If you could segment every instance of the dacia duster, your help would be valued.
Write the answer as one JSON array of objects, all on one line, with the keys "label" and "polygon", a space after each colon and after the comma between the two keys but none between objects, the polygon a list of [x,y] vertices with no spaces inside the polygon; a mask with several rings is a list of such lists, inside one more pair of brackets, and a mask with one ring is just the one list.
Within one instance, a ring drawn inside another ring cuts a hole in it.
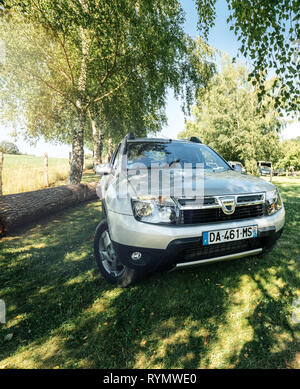
[{"label": "dacia duster", "polygon": [[195,137],[185,140],[177,140],[153,138],[135,138],[133,134],[128,134],[117,147],[109,163],[96,166],[95,171],[102,176],[97,189],[98,194],[101,199],[104,217],[97,227],[94,242],[94,252],[99,269],[105,279],[114,284],[125,287],[154,272],[207,264],[241,257],[262,255],[272,249],[282,232],[285,220],[285,212],[282,200],[278,190],[273,184],[262,179],[248,174],[243,174],[238,166],[232,168],[218,153]]}]

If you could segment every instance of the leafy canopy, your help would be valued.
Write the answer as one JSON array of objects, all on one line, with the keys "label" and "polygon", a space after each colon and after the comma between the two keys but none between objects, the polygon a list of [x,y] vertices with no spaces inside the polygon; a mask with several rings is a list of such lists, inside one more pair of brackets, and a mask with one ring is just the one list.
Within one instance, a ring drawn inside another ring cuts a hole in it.
[{"label": "leafy canopy", "polygon": [[269,160],[276,161],[278,157],[279,143],[279,132],[281,124],[274,110],[273,101],[265,97],[265,108],[263,113],[258,107],[257,91],[248,81],[248,71],[243,65],[233,65],[228,58],[224,58],[221,72],[212,79],[208,89],[204,91],[193,110],[194,120],[186,122],[186,128],[178,137],[198,136],[202,141],[218,151],[227,160],[243,162],[251,173],[255,173],[257,160]]},{"label": "leafy canopy", "polygon": [[[289,111],[293,113],[298,112],[300,107],[299,88],[300,60],[299,62],[300,44],[300,26],[299,22],[300,10],[300,2],[296,0],[227,0],[230,15],[227,21],[241,43],[240,52],[250,59],[253,66],[252,72],[248,74],[248,80],[260,87],[257,94],[259,103],[263,101],[263,96],[269,91],[265,89],[266,72],[274,72],[278,77],[278,82],[274,84],[272,88],[276,93],[274,108]],[[210,28],[215,24],[216,10],[216,0],[196,0],[199,17],[199,28],[202,35],[207,38]]]},{"label": "leafy canopy", "polygon": [[[5,66],[0,70],[6,81],[6,87],[2,92],[0,104],[6,119],[20,121],[26,119],[26,126],[30,135],[37,136],[43,135],[47,139],[66,140],[71,136],[78,109],[77,101],[80,97],[82,110],[89,109],[108,122],[111,132],[113,132],[111,114],[116,125],[118,119],[122,128],[132,122],[135,128],[140,121],[139,131],[146,132],[151,128],[154,132],[165,122],[163,111],[168,87],[174,88],[176,96],[181,96],[187,108],[191,105],[195,89],[205,85],[214,70],[213,64],[206,59],[213,53],[200,39],[196,43],[184,34],[183,29],[184,16],[179,2],[161,0],[141,1],[130,0],[122,2],[114,0],[60,0],[56,2],[45,0],[6,0],[7,16],[0,21],[0,37],[5,41],[7,52]],[[86,61],[84,88],[80,87],[82,80],[82,60]],[[116,116],[112,111],[108,104],[115,104]],[[85,42],[88,53],[84,57],[83,50]],[[137,109],[135,115],[133,110],[134,105]]]},{"label": "leafy canopy", "polygon": [[279,160],[277,166],[284,169],[288,169],[292,167],[296,170],[300,170],[300,139],[298,136],[298,139],[294,139],[283,141]]}]

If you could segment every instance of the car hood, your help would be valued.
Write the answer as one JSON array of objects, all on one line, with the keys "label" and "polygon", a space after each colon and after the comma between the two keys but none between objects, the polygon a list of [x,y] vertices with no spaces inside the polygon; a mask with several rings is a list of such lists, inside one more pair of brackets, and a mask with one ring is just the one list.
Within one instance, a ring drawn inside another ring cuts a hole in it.
[{"label": "car hood", "polygon": [[[234,194],[245,194],[269,191],[274,189],[274,185],[260,178],[247,174],[243,174],[230,170],[229,171],[215,172],[205,172],[202,176],[202,183],[192,195],[203,196],[225,195]],[[177,190],[176,193],[179,193],[181,188],[190,193],[193,187],[193,180],[190,173],[186,173],[179,169],[174,169],[174,186]],[[141,194],[147,194],[144,189],[148,187],[148,172],[147,171],[137,174],[128,176],[128,180],[134,189],[138,188]],[[164,189],[162,189],[162,195],[164,195]],[[157,182],[157,178],[152,181]],[[153,194],[153,187],[151,192]]]}]

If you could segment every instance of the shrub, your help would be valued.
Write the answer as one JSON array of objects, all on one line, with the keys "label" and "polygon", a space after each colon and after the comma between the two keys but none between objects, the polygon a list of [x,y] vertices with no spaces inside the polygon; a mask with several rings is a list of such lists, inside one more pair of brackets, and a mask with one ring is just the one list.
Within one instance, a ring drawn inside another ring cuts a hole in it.
[{"label": "shrub", "polygon": [[245,163],[245,167],[247,171],[247,173],[257,176],[261,176],[260,175],[257,165],[257,162],[253,159],[251,160],[246,160]]}]

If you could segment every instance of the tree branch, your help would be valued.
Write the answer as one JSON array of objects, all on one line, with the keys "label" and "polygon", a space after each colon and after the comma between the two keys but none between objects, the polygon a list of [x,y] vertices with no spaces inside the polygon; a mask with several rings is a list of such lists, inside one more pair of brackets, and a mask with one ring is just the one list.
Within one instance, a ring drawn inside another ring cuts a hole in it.
[{"label": "tree branch", "polygon": [[129,80],[130,76],[129,74],[118,86],[101,96],[94,99],[93,102],[94,103],[95,103],[102,100],[107,97],[109,96],[118,90]]},{"label": "tree branch", "polygon": [[62,47],[70,73],[70,78],[68,75],[68,77],[72,83],[72,85],[75,85],[73,73],[72,69],[67,52],[65,46],[65,36],[63,31],[63,35],[64,37],[63,41],[61,40],[57,31],[53,28],[52,24],[51,24],[43,11],[40,6],[40,5],[39,1],[38,4],[33,1],[33,3],[37,9],[41,14],[43,17],[46,24],[51,31],[53,35],[54,38],[56,38],[61,47]]},{"label": "tree branch", "polygon": [[74,79],[73,72],[69,59],[66,49],[65,44],[65,35],[63,30],[63,36],[64,38],[62,42],[61,41],[61,45],[63,49],[65,56],[66,60],[70,73],[72,85],[75,85]]},{"label": "tree branch", "polygon": [[65,94],[45,80],[41,77],[35,73],[23,68],[24,71],[28,74],[34,77],[43,83],[50,89],[54,91],[62,97],[69,102],[76,108],[78,108],[77,107],[74,101]]}]

